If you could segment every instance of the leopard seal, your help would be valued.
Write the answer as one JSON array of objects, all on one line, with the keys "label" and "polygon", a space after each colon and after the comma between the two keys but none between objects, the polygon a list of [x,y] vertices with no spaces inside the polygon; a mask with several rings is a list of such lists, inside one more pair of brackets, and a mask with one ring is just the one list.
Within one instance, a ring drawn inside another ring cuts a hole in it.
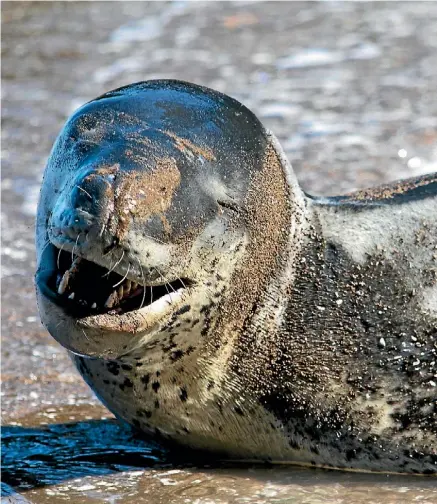
[{"label": "leopard seal", "polygon": [[54,145],[44,175],[37,216],[37,298],[42,321],[52,336],[68,350],[80,373],[103,403],[117,416],[142,431],[169,442],[236,460],[286,463],[354,470],[428,474],[437,473],[437,173],[337,197],[313,197],[303,192],[277,140],[248,109],[234,99],[204,87],[169,79],[136,83],[110,92],[82,106],[69,118]]}]

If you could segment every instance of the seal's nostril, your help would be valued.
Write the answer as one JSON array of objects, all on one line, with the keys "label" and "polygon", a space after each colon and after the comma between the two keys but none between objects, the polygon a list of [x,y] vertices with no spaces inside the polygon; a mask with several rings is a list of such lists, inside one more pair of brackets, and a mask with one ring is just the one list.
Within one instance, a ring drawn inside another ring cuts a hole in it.
[{"label": "seal's nostril", "polygon": [[59,244],[64,240],[75,240],[80,233],[90,234],[90,239],[103,237],[100,230],[104,229],[110,215],[111,201],[108,194],[112,194],[110,188],[115,178],[111,171],[116,168],[93,168],[77,176],[71,183],[66,186],[60,195],[51,217],[52,236],[56,238]]},{"label": "seal's nostril", "polygon": [[[50,220],[50,234],[57,242],[66,241],[76,241],[78,236],[80,235],[84,236],[89,234],[93,229],[97,228],[97,219],[92,215],[80,209],[74,208],[55,209]],[[79,240],[80,243],[83,240]]]}]

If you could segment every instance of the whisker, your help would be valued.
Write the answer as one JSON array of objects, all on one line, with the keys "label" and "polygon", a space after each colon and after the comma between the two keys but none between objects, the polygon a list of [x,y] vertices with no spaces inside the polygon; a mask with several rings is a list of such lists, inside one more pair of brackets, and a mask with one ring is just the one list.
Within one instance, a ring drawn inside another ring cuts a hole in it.
[{"label": "whisker", "polygon": [[[105,257],[111,253],[114,252],[115,248],[114,246],[111,246],[108,251],[103,254],[102,257]],[[102,229],[100,236],[102,236],[105,228],[105,226],[103,226]]]},{"label": "whisker", "polygon": [[172,303],[172,300],[170,292],[167,286],[169,284],[165,283],[164,285],[168,294],[170,298],[170,303]]},{"label": "whisker", "polygon": [[155,269],[164,281],[165,282],[164,285],[168,294],[170,298],[170,302],[172,303],[172,300],[170,292],[167,286],[167,285],[171,285],[170,286],[174,292],[175,292],[171,284],[167,283],[168,281],[162,274],[158,268],[156,267],[152,268]]},{"label": "whisker", "polygon": [[158,269],[158,272],[160,275],[169,286],[170,286],[174,293],[176,293],[176,291],[173,286],[172,287],[170,280],[169,282],[168,278],[163,275],[162,274]]},{"label": "whisker", "polygon": [[185,289],[187,288],[185,284],[182,279],[178,276],[177,277],[177,278]]},{"label": "whisker", "polygon": [[103,275],[102,274],[102,278],[110,274],[123,259],[125,251],[123,250],[120,258],[113,266],[108,272]]},{"label": "whisker", "polygon": [[82,327],[81,329],[84,335],[87,340],[87,341],[91,341],[90,340],[85,331]]},{"label": "whisker", "polygon": [[76,185],[77,188],[83,192],[92,200],[93,200],[92,196],[83,188],[78,185]]},{"label": "whisker", "polygon": [[73,263],[74,260],[74,252],[77,246],[79,238],[82,233],[83,232],[80,232],[77,237],[76,240],[75,245],[73,247],[71,254],[71,259]]},{"label": "whisker", "polygon": [[146,292],[145,279],[143,270],[139,261],[138,259],[138,265],[141,272],[142,279],[143,281],[143,295],[142,299],[139,310],[140,309],[143,307],[145,300]]},{"label": "whisker", "polygon": [[[106,224],[105,223],[102,227],[100,232],[99,233],[99,238],[101,238],[102,237],[104,232],[106,228]],[[112,251],[112,249],[110,249],[107,253],[102,256],[104,256],[108,254],[108,253]]]},{"label": "whisker", "polygon": [[129,273],[130,265],[130,263],[128,263],[128,267],[125,275],[121,280],[111,287],[113,287],[114,288],[121,284],[122,283],[123,283]]},{"label": "whisker", "polygon": [[65,244],[62,244],[60,249],[59,250],[57,258],[57,267],[59,271],[60,269],[60,255],[63,249],[64,245]]},{"label": "whisker", "polygon": [[[186,289],[187,289],[187,286],[180,276],[176,275],[175,274],[177,281],[178,279],[180,283],[181,282],[183,288]],[[174,289],[172,290],[175,292],[177,292]],[[212,296],[212,294],[210,291],[210,295]],[[170,285],[171,287],[171,284]]]},{"label": "whisker", "polygon": [[[184,289],[185,289],[189,288],[187,286],[181,277],[176,274],[175,273],[174,276],[181,284]],[[164,278],[165,281],[168,281],[156,267],[155,268],[158,272],[162,278]],[[174,293],[175,292],[176,294],[176,290],[173,287],[170,282],[168,282]],[[205,286],[211,297],[212,297],[212,291],[210,291],[206,285]],[[173,276],[173,275],[169,275],[172,276]]]}]

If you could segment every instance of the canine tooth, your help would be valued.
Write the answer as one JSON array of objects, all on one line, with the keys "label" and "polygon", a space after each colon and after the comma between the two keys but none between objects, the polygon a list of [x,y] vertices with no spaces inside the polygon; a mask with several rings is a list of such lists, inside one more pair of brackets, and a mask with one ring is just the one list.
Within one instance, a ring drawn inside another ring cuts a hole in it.
[{"label": "canine tooth", "polygon": [[77,272],[78,270],[78,266],[82,259],[81,257],[76,257],[69,269],[70,278],[74,278],[74,276]]},{"label": "canine tooth", "polygon": [[121,294],[119,290],[119,298],[122,299],[123,297],[127,297],[131,291],[131,286],[132,282],[130,280],[126,280],[122,287],[123,287],[123,290]]},{"label": "canine tooth", "polygon": [[58,294],[60,295],[64,294],[68,286],[69,282],[72,278],[75,273],[77,272],[78,266],[82,259],[81,257],[77,257],[73,262],[69,269],[65,271],[65,272],[59,284],[58,289]]},{"label": "canine tooth", "polygon": [[112,308],[116,303],[118,300],[118,296],[116,291],[114,290],[107,299],[104,305],[105,308]]},{"label": "canine tooth", "polygon": [[76,257],[69,269],[70,271],[71,272],[76,271],[79,264],[82,260],[82,258],[78,256],[79,257]]},{"label": "canine tooth", "polygon": [[75,294],[73,291],[68,297],[68,299],[73,300],[75,296]]},{"label": "canine tooth", "polygon": [[123,297],[124,292],[124,288],[122,284],[120,287],[119,285],[117,292],[119,300],[120,299],[124,298]]},{"label": "canine tooth", "polygon": [[69,270],[66,270],[59,284],[58,289],[58,294],[60,295],[64,294],[68,286],[68,285],[70,274]]},{"label": "canine tooth", "polygon": [[92,309],[96,309],[97,307],[97,306],[96,302],[94,302],[91,307]]}]

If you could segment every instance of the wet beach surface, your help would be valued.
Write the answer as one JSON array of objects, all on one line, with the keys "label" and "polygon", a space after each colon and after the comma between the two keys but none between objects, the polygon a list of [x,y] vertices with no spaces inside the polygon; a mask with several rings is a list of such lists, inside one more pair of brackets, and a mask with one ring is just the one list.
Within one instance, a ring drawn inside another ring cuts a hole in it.
[{"label": "wet beach surface", "polygon": [[317,194],[335,194],[437,170],[437,2],[374,3],[308,2],[276,3],[248,2],[211,3],[195,2],[160,3],[114,2],[2,2],[2,12],[2,340],[2,476],[4,496],[2,502],[153,503],[430,503],[437,502],[436,478],[371,475],[282,467],[237,466],[199,467],[177,461],[162,448],[135,436],[127,426],[119,425],[86,387],[67,355],[39,323],[34,291],[34,220],[41,176],[52,145],[67,116],[78,106],[108,90],[136,81],[155,78],[176,78],[210,86],[236,98],[252,109],[280,140],[305,190]]}]

